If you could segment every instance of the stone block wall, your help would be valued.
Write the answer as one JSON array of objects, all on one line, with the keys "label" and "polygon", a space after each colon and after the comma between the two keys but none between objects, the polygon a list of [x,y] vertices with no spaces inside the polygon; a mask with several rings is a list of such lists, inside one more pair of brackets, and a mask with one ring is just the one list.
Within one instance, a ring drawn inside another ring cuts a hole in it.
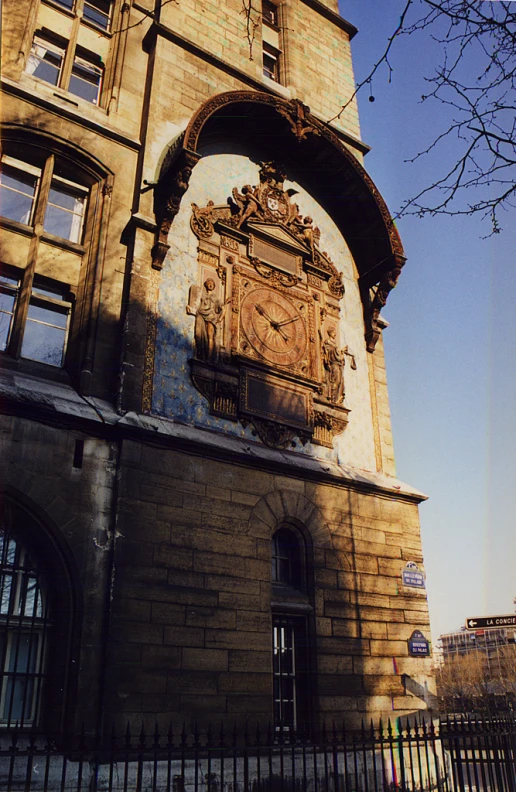
[{"label": "stone block wall", "polygon": [[344,718],[350,726],[358,725],[363,717],[379,717],[383,713],[405,714],[427,707],[428,697],[408,692],[406,676],[414,681],[413,689],[424,691],[432,681],[429,660],[408,657],[408,638],[416,628],[428,635],[428,615],[425,595],[402,588],[401,571],[407,560],[422,561],[416,503],[406,498],[315,482],[128,441],[123,448],[108,673],[108,716],[120,721],[189,720],[272,720],[271,589],[271,536],[284,520],[304,526],[313,544],[314,587],[313,612],[310,616],[314,718]]},{"label": "stone block wall", "polygon": [[[95,728],[98,721],[102,687],[104,632],[107,617],[106,604],[109,582],[109,555],[113,522],[113,498],[117,451],[112,444],[78,429],[65,429],[20,417],[2,415],[0,422],[0,497],[5,493],[40,522],[48,537],[47,544],[56,546],[56,555],[61,552],[74,592],[75,606],[72,645],[53,647],[52,651],[68,654],[68,689],[71,720],[67,723],[72,729],[74,721],[77,728],[83,723],[86,729]],[[73,466],[75,445],[78,440],[84,443],[81,468]],[[17,525],[19,541],[26,542],[23,525]],[[47,580],[44,585],[52,588],[53,580]]]}]

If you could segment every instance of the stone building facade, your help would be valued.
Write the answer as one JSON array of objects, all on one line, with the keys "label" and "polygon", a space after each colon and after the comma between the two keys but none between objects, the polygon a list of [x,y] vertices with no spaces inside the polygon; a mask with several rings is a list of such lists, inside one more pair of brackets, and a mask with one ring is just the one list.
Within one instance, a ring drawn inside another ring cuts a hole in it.
[{"label": "stone building facade", "polygon": [[406,562],[423,565],[417,506],[424,496],[396,479],[382,341],[382,310],[405,262],[402,245],[383,200],[361,164],[368,147],[360,140],[350,49],[356,29],[338,14],[337,0],[286,0],[253,7],[243,0],[6,0],[4,17],[0,280],[2,557],[0,723],[62,730],[107,728],[112,724],[253,719],[292,729],[334,718],[353,726],[388,713],[393,717],[425,709],[432,684],[430,659],[409,655],[409,640],[415,630],[429,634],[425,591],[403,583]]}]

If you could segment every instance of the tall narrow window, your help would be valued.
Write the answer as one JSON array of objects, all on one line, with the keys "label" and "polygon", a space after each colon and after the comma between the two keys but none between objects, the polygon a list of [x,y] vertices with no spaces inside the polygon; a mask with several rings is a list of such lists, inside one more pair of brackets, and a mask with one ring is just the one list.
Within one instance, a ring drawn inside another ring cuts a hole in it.
[{"label": "tall narrow window", "polygon": [[0,273],[0,351],[5,351],[7,347],[10,337],[18,292],[19,280],[9,277]]},{"label": "tall narrow window", "polygon": [[262,0],[262,19],[265,23],[273,26],[277,26],[278,22],[278,11],[277,7],[274,3],[269,0]]},{"label": "tall narrow window", "polygon": [[276,531],[273,538],[272,557],[272,579],[273,583],[291,587],[300,590],[304,590],[304,584],[301,563],[301,556],[299,540],[296,534],[291,530],[287,528],[283,528]]},{"label": "tall narrow window", "polygon": [[273,678],[273,709],[275,730],[290,731],[308,726],[310,710],[309,636],[309,615],[312,609],[308,599],[305,569],[306,563],[304,543],[300,534],[289,526],[283,526],[276,531],[272,540],[272,566],[271,570],[273,607],[272,622]]},{"label": "tall narrow window", "polygon": [[265,42],[263,44],[263,75],[277,82],[279,81],[279,65],[278,61],[279,55],[279,51]]},{"label": "tall narrow window", "polygon": [[69,91],[74,94],[94,104],[98,103],[101,89],[103,74],[103,70],[100,61],[96,64],[92,62],[91,56],[85,53],[84,57],[75,56],[69,84]]},{"label": "tall narrow window", "polygon": [[277,5],[269,0],[262,0],[262,53],[263,75],[269,79],[280,82],[280,66],[281,46],[280,37],[281,31],[278,25],[278,9]]},{"label": "tall narrow window", "polygon": [[47,635],[49,627],[46,598],[41,588],[37,566],[25,548],[3,529],[0,529],[0,724],[8,726],[16,724],[22,727],[33,723],[38,718],[38,707],[43,686]]},{"label": "tall narrow window", "polygon": [[273,672],[274,678],[273,682],[274,696],[274,721],[277,727],[288,729],[296,728],[296,641],[293,621],[286,617],[276,616],[273,620]]}]

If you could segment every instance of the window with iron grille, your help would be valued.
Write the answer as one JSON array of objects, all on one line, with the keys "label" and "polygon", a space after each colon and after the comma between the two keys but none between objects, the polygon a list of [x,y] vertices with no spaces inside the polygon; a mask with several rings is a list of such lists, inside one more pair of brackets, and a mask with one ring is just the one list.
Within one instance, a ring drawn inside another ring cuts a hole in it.
[{"label": "window with iron grille", "polygon": [[42,587],[37,562],[29,553],[24,545],[7,532],[6,528],[0,528],[0,726],[25,726],[34,724],[37,720],[44,685],[48,635],[51,625],[47,599]]},{"label": "window with iron grille", "polygon": [[272,565],[271,570],[273,606],[272,621],[273,683],[273,712],[275,729],[279,731],[289,731],[307,727],[310,719],[311,700],[309,643],[311,607],[307,593],[307,558],[305,544],[300,534],[289,526],[282,526],[275,533],[272,540]]}]

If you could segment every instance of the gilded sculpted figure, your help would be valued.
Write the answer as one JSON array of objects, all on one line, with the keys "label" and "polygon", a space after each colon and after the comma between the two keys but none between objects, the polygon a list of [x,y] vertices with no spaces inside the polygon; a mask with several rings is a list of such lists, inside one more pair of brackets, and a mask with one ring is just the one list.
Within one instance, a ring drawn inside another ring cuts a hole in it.
[{"label": "gilded sculpted figure", "polygon": [[240,194],[236,187],[232,192],[234,200],[239,209],[239,216],[237,224],[237,228],[240,228],[249,218],[258,213],[261,208],[260,200],[257,195],[257,188],[254,188],[250,185],[244,185]]},{"label": "gilded sculpted figure", "polygon": [[324,390],[326,398],[334,404],[340,404],[344,399],[345,392],[344,387],[344,368],[346,355],[351,356],[351,368],[356,370],[356,364],[354,356],[349,353],[347,346],[339,350],[337,345],[336,328],[331,326],[326,330],[326,339],[321,335],[322,344],[321,344],[323,363],[325,374],[325,386]]},{"label": "gilded sculpted figure", "polygon": [[201,289],[197,286],[190,287],[189,302],[186,308],[187,314],[195,316],[194,337],[196,358],[208,362],[216,362],[218,355],[218,345],[217,332],[218,326],[224,317],[226,305],[221,303],[214,293],[216,286],[213,279],[208,278]]}]

